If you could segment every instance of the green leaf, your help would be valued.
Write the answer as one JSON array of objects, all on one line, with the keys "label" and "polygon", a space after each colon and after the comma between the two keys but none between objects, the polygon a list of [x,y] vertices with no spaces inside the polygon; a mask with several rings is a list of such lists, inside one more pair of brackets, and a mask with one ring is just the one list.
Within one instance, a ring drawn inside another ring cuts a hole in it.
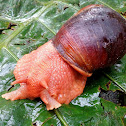
[{"label": "green leaf", "polygon": [[[13,73],[14,68],[17,62],[24,54],[28,53],[37,48],[52,38],[53,38],[63,24],[75,13],[81,8],[87,5],[92,4],[103,4],[115,10],[121,14],[124,14],[126,11],[126,0],[89,0],[59,0],[55,1],[51,0],[4,0],[0,0],[0,12],[1,10],[0,19],[0,96],[5,93],[10,87],[10,83],[15,80]],[[111,125],[116,126],[122,126],[126,125],[126,110],[125,106],[121,106],[109,101],[103,99],[99,97],[100,92],[100,88],[105,90],[110,90],[114,91],[118,90],[126,92],[126,77],[125,79],[126,71],[126,55],[121,60],[110,68],[98,71],[95,72],[92,77],[88,78],[87,84],[84,90],[83,94],[74,99],[69,105],[64,105],[58,109],[53,111],[47,111],[45,105],[40,99],[32,100],[27,99],[14,101],[6,100],[0,97],[0,126],[10,125],[13,126],[24,126],[35,125],[39,126],[41,125],[45,126],[56,125],[60,126],[64,125],[75,126],[87,126],[92,125],[101,126],[107,126]],[[10,89],[11,91],[16,89],[20,86],[15,86],[14,88]],[[106,85],[110,81],[109,89]]]}]

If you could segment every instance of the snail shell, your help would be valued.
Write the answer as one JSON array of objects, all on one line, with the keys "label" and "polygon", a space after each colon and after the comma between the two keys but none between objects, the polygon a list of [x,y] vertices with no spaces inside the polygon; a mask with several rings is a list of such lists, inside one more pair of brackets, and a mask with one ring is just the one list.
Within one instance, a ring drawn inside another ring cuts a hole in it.
[{"label": "snail shell", "polygon": [[114,63],[121,58],[123,57],[126,52],[126,22],[125,20],[120,14],[113,10],[109,8],[102,5],[90,5],[84,8],[83,8],[71,18],[64,24],[56,35],[53,40],[53,44],[62,57],[72,66],[78,71],[83,74],[90,77],[90,73],[91,73],[95,70],[109,66]]}]

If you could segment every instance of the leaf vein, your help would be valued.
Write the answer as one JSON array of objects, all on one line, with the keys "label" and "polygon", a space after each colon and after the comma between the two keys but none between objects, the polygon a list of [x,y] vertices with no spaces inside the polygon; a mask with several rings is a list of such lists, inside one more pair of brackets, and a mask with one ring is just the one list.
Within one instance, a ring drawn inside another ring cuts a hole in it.
[{"label": "leaf vein", "polygon": [[7,48],[5,47],[2,48],[5,49],[8,53],[9,54],[17,61],[20,59],[12,52]]}]

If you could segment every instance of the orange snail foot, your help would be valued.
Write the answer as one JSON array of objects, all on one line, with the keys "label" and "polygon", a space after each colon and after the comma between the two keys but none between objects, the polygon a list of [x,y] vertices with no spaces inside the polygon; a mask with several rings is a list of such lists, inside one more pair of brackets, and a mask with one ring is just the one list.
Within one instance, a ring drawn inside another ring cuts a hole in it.
[{"label": "orange snail foot", "polygon": [[24,85],[20,85],[22,86],[18,89],[14,91],[7,93],[4,94],[3,93],[2,98],[6,98],[4,99],[8,100],[10,99],[12,101],[20,99],[26,99],[27,97],[27,91],[26,84],[22,84]]},{"label": "orange snail foot", "polygon": [[61,104],[68,104],[75,98],[82,93],[86,83],[87,77],[87,76],[79,74],[78,72],[65,61],[64,61],[53,46],[51,40],[45,44],[41,46],[36,50],[35,50],[30,53],[23,56],[18,62],[16,66],[14,72],[15,78],[16,80],[11,84],[13,85],[18,83],[20,84],[20,88],[16,90],[9,93],[3,94],[2,97],[8,100],[9,99],[13,101],[14,100],[30,98],[28,99],[34,99],[38,97],[42,98],[41,99],[46,105],[47,110],[51,110],[55,108],[57,108],[61,106]]}]

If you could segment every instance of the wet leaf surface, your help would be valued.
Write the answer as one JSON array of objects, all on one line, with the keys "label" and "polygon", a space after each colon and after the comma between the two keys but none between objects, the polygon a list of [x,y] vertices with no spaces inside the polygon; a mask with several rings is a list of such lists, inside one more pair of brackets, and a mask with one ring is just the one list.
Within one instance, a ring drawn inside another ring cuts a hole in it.
[{"label": "wet leaf surface", "polygon": [[[24,54],[28,53],[37,48],[46,42],[50,39],[53,38],[59,29],[66,21],[68,19],[81,8],[87,5],[92,4],[103,4],[108,6],[112,8],[124,16],[126,9],[126,0],[90,0],[59,0],[55,1],[51,0],[12,0],[11,1],[1,0],[0,3],[0,12],[1,10],[0,19],[0,126],[31,126],[29,125],[37,126],[41,125],[46,126],[60,126],[64,125],[75,126],[87,126],[91,125],[104,126],[122,126],[126,125],[126,110],[125,106],[121,106],[117,105],[110,100],[104,98],[99,97],[101,88],[103,93],[107,94],[106,91],[111,91],[110,94],[119,91],[126,92],[126,55],[117,63],[111,67],[103,70],[97,71],[88,80],[83,94],[74,99],[69,105],[64,105],[55,111],[47,111],[45,106],[43,102],[39,99],[34,100],[32,101],[27,99],[23,100],[12,101],[3,99],[1,95],[5,93],[10,89],[11,91],[17,89],[20,85],[16,85],[14,88],[10,88],[10,83],[15,80],[13,73],[14,68],[17,62]],[[124,102],[126,99],[123,92]],[[111,97],[112,101],[114,99]],[[115,94],[112,95],[115,97]]]}]

